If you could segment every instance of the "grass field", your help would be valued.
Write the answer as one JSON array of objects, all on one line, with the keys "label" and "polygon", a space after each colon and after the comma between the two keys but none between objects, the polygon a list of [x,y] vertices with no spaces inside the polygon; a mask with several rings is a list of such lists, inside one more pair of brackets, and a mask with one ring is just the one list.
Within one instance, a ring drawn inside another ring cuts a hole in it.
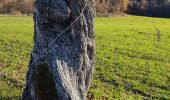
[{"label": "grass field", "polygon": [[[94,79],[89,92],[88,98],[91,98],[95,100],[136,100],[151,99],[170,100],[170,19],[144,17],[134,16],[127,17],[107,18],[95,18],[96,44],[96,53],[97,53],[95,70],[94,73]],[[21,95],[22,91],[25,81],[25,76],[30,55],[33,45],[33,22],[31,17],[0,17],[0,100],[6,100],[4,99],[12,100],[18,99]]]}]

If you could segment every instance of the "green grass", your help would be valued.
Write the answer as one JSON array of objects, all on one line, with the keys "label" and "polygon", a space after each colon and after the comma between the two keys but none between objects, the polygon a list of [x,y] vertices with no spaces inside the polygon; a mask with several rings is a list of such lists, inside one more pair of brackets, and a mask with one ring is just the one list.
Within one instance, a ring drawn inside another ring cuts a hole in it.
[{"label": "green grass", "polygon": [[[121,100],[131,100],[154,99],[159,99],[170,100],[170,19],[160,18],[156,18],[133,16],[128,17],[106,18],[95,18],[96,44],[96,51],[97,55],[96,60],[96,64],[94,72],[94,78],[93,82],[89,91],[89,95],[95,100],[114,100],[112,99]],[[33,24],[32,17],[0,17],[0,73],[1,76],[0,81],[0,99],[18,99],[21,95],[23,86],[25,82],[25,76],[30,56],[31,51],[33,46]],[[158,39],[158,31],[156,31],[155,26],[159,29],[160,33],[160,42]],[[6,75],[1,75],[3,73]]]}]

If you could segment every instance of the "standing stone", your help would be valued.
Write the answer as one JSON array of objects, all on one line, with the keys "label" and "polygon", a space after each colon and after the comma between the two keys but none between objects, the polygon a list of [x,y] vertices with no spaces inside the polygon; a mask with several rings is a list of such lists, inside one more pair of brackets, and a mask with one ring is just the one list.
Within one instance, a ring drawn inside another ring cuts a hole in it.
[{"label": "standing stone", "polygon": [[31,58],[27,74],[26,85],[23,92],[22,100],[85,100],[88,89],[91,82],[92,78],[93,67],[95,62],[95,44],[94,40],[95,36],[93,23],[94,24],[92,7],[90,3],[86,0],[35,0],[34,21],[34,46],[33,50],[31,54]]}]

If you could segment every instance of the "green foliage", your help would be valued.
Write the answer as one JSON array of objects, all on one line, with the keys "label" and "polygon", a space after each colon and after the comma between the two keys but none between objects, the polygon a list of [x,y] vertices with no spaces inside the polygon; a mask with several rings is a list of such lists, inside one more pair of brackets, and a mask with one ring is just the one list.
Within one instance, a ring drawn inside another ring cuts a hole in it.
[{"label": "green foliage", "polygon": [[[133,16],[128,17],[106,18],[95,18],[96,44],[96,51],[97,55],[96,60],[96,64],[94,72],[94,78],[93,82],[89,91],[90,98],[96,98],[93,100],[114,100],[112,99],[121,100],[131,100],[154,99],[170,99],[170,45],[170,19],[164,19],[156,18]],[[0,76],[4,76],[0,80],[0,99],[8,99],[12,98],[17,100],[21,95],[25,80],[25,76],[30,56],[31,51],[33,46],[33,26],[32,17],[0,17]],[[157,30],[156,32],[155,26],[159,29],[160,33],[160,41],[158,41]]]}]

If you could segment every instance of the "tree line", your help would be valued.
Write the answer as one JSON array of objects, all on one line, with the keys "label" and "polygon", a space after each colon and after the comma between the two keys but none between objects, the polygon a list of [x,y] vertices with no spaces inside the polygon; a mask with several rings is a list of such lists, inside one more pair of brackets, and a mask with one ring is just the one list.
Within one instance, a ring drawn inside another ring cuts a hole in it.
[{"label": "tree line", "polygon": [[143,15],[151,16],[166,17],[170,17],[170,0],[129,0],[129,2],[127,12],[132,14]]},{"label": "tree line", "polygon": [[7,14],[25,14],[29,15],[32,14],[33,10],[34,0],[0,0],[0,13]]},{"label": "tree line", "polygon": [[[22,14],[31,15],[33,11],[34,3],[35,0],[0,0],[0,13],[7,14]],[[99,13],[107,13],[122,12],[126,10],[127,8],[128,0],[98,0],[100,1],[95,0],[96,2],[95,6],[96,8],[96,12]]]},{"label": "tree line", "polygon": [[129,2],[129,0],[97,0],[96,3],[96,9],[97,13],[110,13],[123,12],[127,10],[127,6]]},{"label": "tree line", "polygon": [[[102,14],[108,15],[109,13],[114,14],[120,13],[124,12],[132,14],[152,16],[161,16],[170,17],[170,0],[94,0],[96,1],[95,5],[96,9],[96,12],[97,16],[101,16],[99,15]],[[34,1],[36,0],[0,0],[0,13],[7,14],[15,14],[32,15],[34,5]]]}]

